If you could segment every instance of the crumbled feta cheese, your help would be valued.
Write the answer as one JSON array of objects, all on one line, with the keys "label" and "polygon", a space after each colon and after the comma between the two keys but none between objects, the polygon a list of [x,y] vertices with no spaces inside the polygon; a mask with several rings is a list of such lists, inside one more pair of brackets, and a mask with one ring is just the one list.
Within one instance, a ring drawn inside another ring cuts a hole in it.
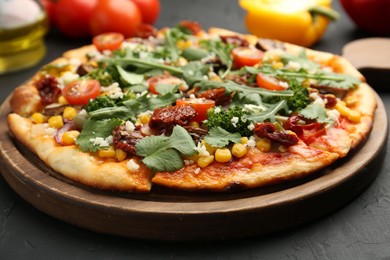
[{"label": "crumbled feta cheese", "polygon": [[80,66],[81,62],[82,63],[80,59],[72,58],[69,60],[70,65],[76,68]]},{"label": "crumbled feta cheese", "polygon": [[244,104],[244,106],[243,111],[250,112],[252,114],[259,114],[259,113],[267,110],[267,108],[265,106],[261,105],[248,104]]},{"label": "crumbled feta cheese", "polygon": [[237,127],[237,122],[238,124],[239,118],[237,117],[232,117],[231,122],[234,127]]},{"label": "crumbled feta cheese", "polygon": [[288,83],[283,81],[279,81],[279,85],[286,89],[290,88],[289,87],[289,84]]},{"label": "crumbled feta cheese", "polygon": [[320,97],[318,93],[314,92],[312,94],[311,92],[309,96],[313,101],[314,99],[313,103],[323,105],[321,106],[325,106],[325,101]]},{"label": "crumbled feta cheese", "polygon": [[109,86],[105,87],[101,87],[101,91],[106,93],[108,94],[110,98],[114,99],[123,98],[124,94],[121,88],[120,87],[118,82],[115,82]]},{"label": "crumbled feta cheese", "polygon": [[52,136],[56,133],[57,129],[52,127],[49,127],[45,128],[45,133],[50,136]]},{"label": "crumbled feta cheese", "polygon": [[197,168],[196,168],[194,172],[195,174],[199,174],[201,170],[201,168],[199,167]]},{"label": "crumbled feta cheese", "polygon": [[287,69],[293,71],[299,71],[302,67],[300,63],[293,61],[289,61],[285,67]]},{"label": "crumbled feta cheese", "polygon": [[248,147],[253,148],[256,146],[256,141],[253,139],[249,139],[247,143],[246,144]]},{"label": "crumbled feta cheese", "polygon": [[195,150],[199,152],[197,153],[201,156],[208,156],[210,155],[206,148],[203,144],[199,142],[197,145],[197,147],[195,147]]},{"label": "crumbled feta cheese", "polygon": [[327,113],[327,117],[331,119],[333,122],[338,124],[339,123],[339,119],[340,115],[339,111],[335,109],[331,109],[333,110],[329,110],[325,113]]},{"label": "crumbled feta cheese", "polygon": [[87,117],[88,116],[88,112],[84,109],[82,109],[82,111],[81,109],[79,113],[77,113],[81,116],[83,116]]},{"label": "crumbled feta cheese", "polygon": [[126,130],[129,132],[134,132],[135,128],[134,124],[130,121],[126,121],[125,126]]},{"label": "crumbled feta cheese", "polygon": [[127,163],[126,165],[129,171],[130,170],[132,172],[138,171],[137,170],[141,167],[132,159],[130,159]]},{"label": "crumbled feta cheese", "polygon": [[184,164],[187,166],[188,166],[195,163],[194,162],[193,160],[184,160]]},{"label": "crumbled feta cheese", "polygon": [[195,94],[190,94],[189,98],[192,99],[196,99],[196,98]]},{"label": "crumbled feta cheese", "polygon": [[247,126],[248,130],[253,131],[253,130],[255,127],[253,123],[252,123]]},{"label": "crumbled feta cheese", "polygon": [[221,108],[219,107],[215,107],[214,112],[216,114],[220,113],[221,112]]},{"label": "crumbled feta cheese", "polygon": [[93,138],[90,138],[90,140],[93,144],[93,145],[101,147],[106,147],[110,145],[113,141],[113,136],[111,135],[106,138],[100,137]]},{"label": "crumbled feta cheese", "polygon": [[63,73],[59,79],[59,87],[62,88],[69,83],[78,79],[79,79],[79,75],[70,71],[66,71],[68,72]]}]

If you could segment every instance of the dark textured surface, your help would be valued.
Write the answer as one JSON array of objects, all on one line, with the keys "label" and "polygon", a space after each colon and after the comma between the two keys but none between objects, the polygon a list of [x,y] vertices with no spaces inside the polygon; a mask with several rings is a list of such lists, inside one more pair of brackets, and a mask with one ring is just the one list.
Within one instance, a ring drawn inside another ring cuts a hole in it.
[{"label": "dark textured surface", "polygon": [[[151,259],[149,258],[164,259],[178,258],[183,259],[297,259],[390,259],[390,155],[386,152],[385,161],[375,181],[357,198],[341,209],[325,217],[295,228],[267,236],[230,241],[199,243],[166,243],[125,239],[98,234],[86,231],[54,219],[40,212],[21,199],[0,176],[0,259],[101,259],[114,258]],[[162,12],[156,26],[171,26],[183,19],[199,20],[204,27],[219,26],[245,33],[245,27],[243,21],[244,11],[240,10],[236,1],[222,0],[218,1],[194,0],[190,1],[178,0],[162,0]],[[342,19],[330,26],[325,36],[314,48],[340,54],[343,45],[352,40],[370,36],[356,30],[349,20],[344,15],[336,1],[333,6],[341,12]],[[72,41],[51,33],[47,38],[48,54],[41,65],[60,55],[63,51],[88,43],[88,41]],[[11,93],[12,89],[29,78],[38,67],[22,72],[0,76],[0,100],[2,101]],[[389,115],[390,111],[390,94],[386,92],[379,92]]]}]

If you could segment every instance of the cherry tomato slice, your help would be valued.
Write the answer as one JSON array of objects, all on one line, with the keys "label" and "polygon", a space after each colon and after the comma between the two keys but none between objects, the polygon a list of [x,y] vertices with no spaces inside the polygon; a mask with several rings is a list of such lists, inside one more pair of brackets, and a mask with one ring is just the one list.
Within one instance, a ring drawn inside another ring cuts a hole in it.
[{"label": "cherry tomato slice", "polygon": [[258,73],[256,79],[258,87],[270,90],[280,91],[281,90],[286,90],[288,87],[287,83],[280,81],[274,78],[264,74],[260,73]]},{"label": "cherry tomato slice", "polygon": [[207,119],[207,111],[211,108],[215,106],[215,101],[213,100],[201,98],[184,98],[176,100],[176,104],[177,106],[188,105],[195,109],[197,113],[197,115],[191,120],[200,123],[205,120]]},{"label": "cherry tomato slice", "polygon": [[183,91],[187,89],[187,86],[185,82],[179,78],[171,75],[158,75],[152,77],[147,80],[147,83],[149,87],[149,91],[154,94],[158,94],[160,93],[156,90],[156,86],[161,84],[162,85],[180,85],[179,89]]},{"label": "cherry tomato slice", "polygon": [[70,83],[66,85],[62,91],[62,94],[69,103],[73,105],[84,105],[88,104],[89,100],[97,97],[100,93],[100,85],[99,81],[90,79],[85,79],[87,80],[77,80]]},{"label": "cherry tomato slice", "polygon": [[110,50],[112,51],[118,49],[121,45],[124,40],[124,36],[120,33],[104,33],[98,35],[94,37],[92,41],[95,47],[101,52],[105,50]]},{"label": "cherry tomato slice", "polygon": [[253,66],[261,62],[263,58],[264,54],[263,52],[257,49],[248,47],[237,47],[233,49],[231,53],[232,55],[235,67],[240,68],[244,66]]}]

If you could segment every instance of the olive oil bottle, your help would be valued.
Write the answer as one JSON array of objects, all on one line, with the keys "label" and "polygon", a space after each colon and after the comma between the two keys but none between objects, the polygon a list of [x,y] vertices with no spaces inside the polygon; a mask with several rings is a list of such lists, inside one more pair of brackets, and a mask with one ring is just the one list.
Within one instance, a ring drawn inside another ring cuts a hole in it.
[{"label": "olive oil bottle", "polygon": [[44,43],[43,38],[47,31],[48,27],[47,17],[45,12],[41,5],[37,1],[31,0],[0,0],[0,74],[19,70],[33,66],[37,63],[44,57],[46,50]]}]

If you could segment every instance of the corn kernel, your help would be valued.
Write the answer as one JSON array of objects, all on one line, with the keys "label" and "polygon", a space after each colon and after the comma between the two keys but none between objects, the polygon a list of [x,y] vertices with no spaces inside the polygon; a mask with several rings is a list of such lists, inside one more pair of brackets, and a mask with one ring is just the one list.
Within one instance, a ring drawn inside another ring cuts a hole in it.
[{"label": "corn kernel", "polygon": [[126,159],[127,155],[127,153],[121,149],[116,149],[115,152],[115,158],[119,161],[124,161],[122,160]]},{"label": "corn kernel", "polygon": [[310,79],[306,79],[302,82],[302,86],[306,88],[309,87],[310,87],[311,83]]},{"label": "corn kernel", "polygon": [[284,64],[282,62],[278,61],[277,62],[273,62],[272,67],[276,69],[280,69],[284,67]]},{"label": "corn kernel", "polygon": [[355,123],[359,123],[361,119],[361,113],[358,111],[354,110],[350,110],[348,115],[347,118],[351,121]]},{"label": "corn kernel", "polygon": [[35,112],[37,113],[33,113],[31,117],[32,121],[37,124],[42,124],[45,120],[45,116],[41,113]]},{"label": "corn kernel", "polygon": [[270,151],[271,147],[271,140],[270,140],[267,138],[261,138],[261,140],[260,138],[258,142],[257,140],[256,146],[259,150],[263,152],[267,152]]},{"label": "corn kernel", "polygon": [[233,145],[232,149],[232,153],[235,157],[240,158],[244,156],[247,152],[247,148],[245,147],[246,146],[240,143],[237,143]]},{"label": "corn kernel", "polygon": [[197,162],[198,166],[202,167],[202,168],[206,167],[214,161],[214,156],[212,155],[208,155],[210,156],[202,156],[198,158]]},{"label": "corn kernel", "polygon": [[62,127],[64,125],[62,116],[58,115],[57,116],[53,116],[48,119],[49,126],[54,128],[58,129]]},{"label": "corn kernel", "polygon": [[215,152],[215,160],[219,162],[227,162],[231,160],[232,156],[231,151],[227,148],[218,148]]},{"label": "corn kernel", "polygon": [[75,108],[71,107],[66,107],[63,112],[63,118],[68,120],[72,120],[77,114],[77,112]]},{"label": "corn kernel", "polygon": [[210,77],[210,81],[222,82],[222,80],[218,75],[214,75]]},{"label": "corn kernel", "polygon": [[202,144],[204,145],[206,149],[211,155],[214,154],[217,149],[217,147],[214,147],[209,144],[204,140],[202,140]]},{"label": "corn kernel", "polygon": [[192,44],[190,40],[179,40],[178,42],[177,40],[176,46],[178,49],[183,50],[188,48],[192,46]]},{"label": "corn kernel", "polygon": [[67,105],[68,103],[68,102],[65,97],[61,95],[58,99],[58,103],[62,105]]},{"label": "corn kernel", "polygon": [[116,152],[113,147],[109,147],[109,148],[101,150],[98,151],[98,153],[99,157],[106,158],[111,158],[115,157],[116,153]]},{"label": "corn kernel", "polygon": [[344,102],[338,102],[335,107],[336,109],[340,114],[340,115],[348,117],[349,113],[350,113],[350,109],[347,107],[346,106]]},{"label": "corn kernel", "polygon": [[63,134],[61,139],[61,143],[64,145],[72,145],[76,142],[75,141],[80,133],[80,132],[76,130],[71,130],[73,131],[68,131]]},{"label": "corn kernel", "polygon": [[243,144],[247,144],[249,140],[248,137],[242,137],[241,140],[242,145]]},{"label": "corn kernel", "polygon": [[141,124],[148,124],[150,120],[150,116],[145,114],[143,114],[138,117],[140,118],[138,118]]},{"label": "corn kernel", "polygon": [[191,127],[195,128],[199,128],[200,127],[199,123],[195,121],[191,121],[191,123],[190,121],[188,125]]},{"label": "corn kernel", "polygon": [[347,107],[349,107],[354,106],[357,102],[357,101],[356,97],[350,96],[349,96],[344,100]]}]

